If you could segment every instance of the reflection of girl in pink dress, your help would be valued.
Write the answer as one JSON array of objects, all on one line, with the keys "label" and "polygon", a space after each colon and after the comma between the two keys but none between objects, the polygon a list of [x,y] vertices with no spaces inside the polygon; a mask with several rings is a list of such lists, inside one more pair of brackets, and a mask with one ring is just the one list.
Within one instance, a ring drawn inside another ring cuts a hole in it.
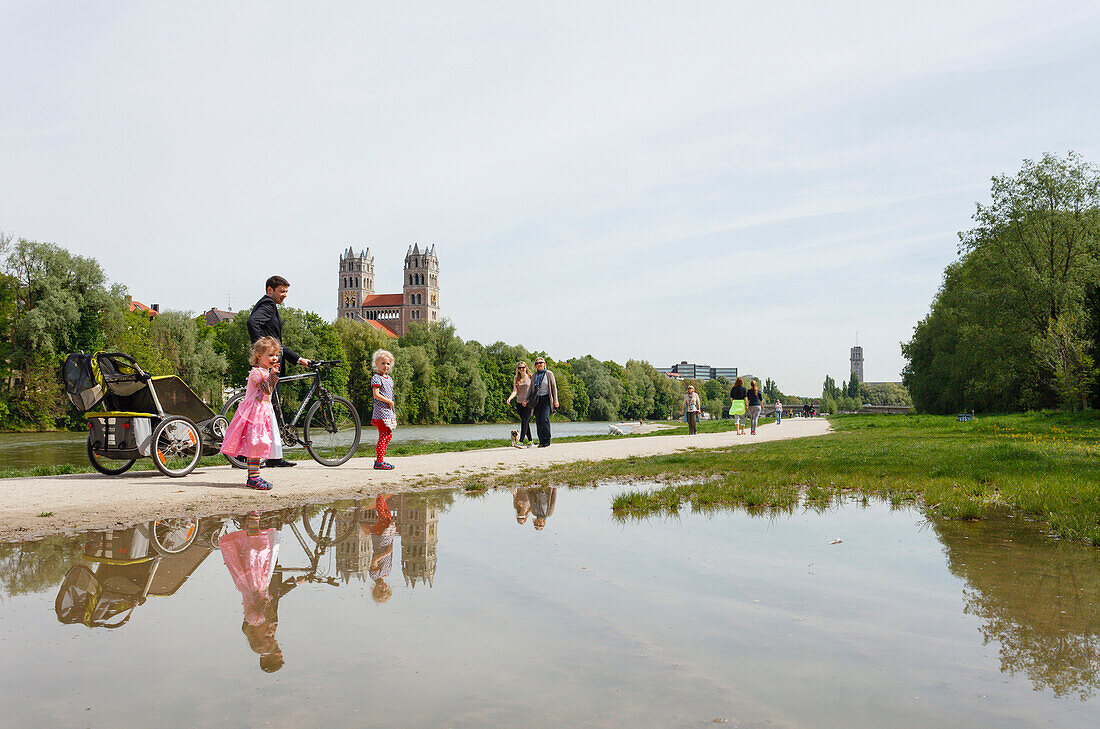
[{"label": "reflection of girl in pink dress", "polygon": [[269,587],[278,557],[279,545],[279,532],[274,529],[259,530],[258,515],[250,515],[250,524],[246,529],[226,534],[219,541],[221,553],[235,585],[242,595],[244,617],[242,629],[253,651],[260,655],[260,668],[267,672],[277,671],[283,664],[283,656],[275,637],[277,618]]},{"label": "reflection of girl in pink dress", "polygon": [[268,491],[273,486],[259,476],[259,464],[261,459],[282,459],[281,437],[270,398],[279,380],[279,360],[282,350],[280,343],[272,337],[263,337],[253,344],[250,362],[253,366],[249,374],[245,396],[240,402],[231,422],[226,431],[220,451],[225,455],[247,458],[248,468],[247,487]]}]

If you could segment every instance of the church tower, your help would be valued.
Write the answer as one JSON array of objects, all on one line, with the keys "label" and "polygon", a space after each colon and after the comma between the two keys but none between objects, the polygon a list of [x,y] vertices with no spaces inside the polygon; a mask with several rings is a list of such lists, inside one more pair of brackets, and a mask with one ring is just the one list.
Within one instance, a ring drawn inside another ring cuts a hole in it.
[{"label": "church tower", "polygon": [[362,319],[360,308],[365,298],[374,294],[374,259],[368,248],[357,256],[350,246],[340,257],[337,317]]},{"label": "church tower", "polygon": [[401,315],[401,333],[406,333],[412,323],[431,323],[440,321],[439,294],[439,267],[434,245],[421,251],[415,243],[407,252],[404,265],[403,296]]}]

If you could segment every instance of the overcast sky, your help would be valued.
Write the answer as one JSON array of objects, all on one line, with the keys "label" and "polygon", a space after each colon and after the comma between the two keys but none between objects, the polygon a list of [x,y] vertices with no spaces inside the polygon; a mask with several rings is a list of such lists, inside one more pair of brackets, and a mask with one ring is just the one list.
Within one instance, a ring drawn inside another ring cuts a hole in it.
[{"label": "overcast sky", "polygon": [[902,342],[926,312],[977,202],[987,200],[991,175],[1017,171],[1022,159],[1075,150],[1100,162],[1100,4],[1076,1],[895,3],[449,2],[59,2],[0,0],[0,230],[93,256],[140,301],[193,312],[254,304],[271,272],[292,280],[288,304],[335,317],[339,254],[349,246],[375,253],[377,293],[399,292],[404,253],[413,242],[438,247],[442,309],[464,339],[522,344],[561,358],[584,355],[665,366],[684,359],[773,377],[786,393],[818,394],[825,374],[844,379],[857,330],[868,380],[900,380]]}]

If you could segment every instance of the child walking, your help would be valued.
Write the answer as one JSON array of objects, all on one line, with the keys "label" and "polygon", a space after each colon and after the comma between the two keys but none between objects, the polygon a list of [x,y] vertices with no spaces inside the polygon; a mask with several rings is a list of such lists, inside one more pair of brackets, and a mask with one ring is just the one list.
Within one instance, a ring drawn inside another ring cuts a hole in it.
[{"label": "child walking", "polygon": [[373,353],[372,362],[375,373],[372,377],[371,384],[374,401],[372,424],[376,426],[379,434],[376,449],[376,460],[373,468],[380,470],[392,470],[394,466],[384,461],[385,451],[392,438],[392,432],[397,426],[394,398],[394,385],[389,373],[394,364],[394,357],[392,353],[382,348]]},{"label": "child walking", "polygon": [[262,337],[253,344],[250,359],[252,367],[248,377],[246,395],[239,405],[227,429],[220,451],[225,455],[247,458],[248,470],[246,487],[259,490],[271,490],[272,484],[260,477],[259,466],[261,459],[282,459],[282,442],[274,412],[271,403],[271,397],[279,378],[279,359],[282,349],[280,342],[273,337]]}]

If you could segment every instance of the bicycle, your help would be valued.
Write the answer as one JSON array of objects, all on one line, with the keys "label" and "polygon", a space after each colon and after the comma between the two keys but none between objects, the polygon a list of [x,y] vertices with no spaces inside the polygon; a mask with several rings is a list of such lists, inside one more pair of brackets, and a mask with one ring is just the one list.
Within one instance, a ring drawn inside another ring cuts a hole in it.
[{"label": "bicycle", "polygon": [[[343,397],[329,393],[321,383],[322,369],[343,364],[340,360],[320,360],[310,363],[309,372],[279,377],[279,385],[285,382],[309,379],[313,380],[293,419],[287,424],[283,414],[277,386],[272,398],[272,405],[278,424],[284,447],[304,446],[314,460],[325,466],[338,466],[350,459],[359,445],[361,437],[361,423],[358,413],[350,401]],[[230,398],[222,409],[220,415],[230,420],[246,393],[242,388]],[[235,456],[225,456],[237,468],[247,468],[247,459]],[[298,422],[302,420],[302,437],[298,436]]]}]

